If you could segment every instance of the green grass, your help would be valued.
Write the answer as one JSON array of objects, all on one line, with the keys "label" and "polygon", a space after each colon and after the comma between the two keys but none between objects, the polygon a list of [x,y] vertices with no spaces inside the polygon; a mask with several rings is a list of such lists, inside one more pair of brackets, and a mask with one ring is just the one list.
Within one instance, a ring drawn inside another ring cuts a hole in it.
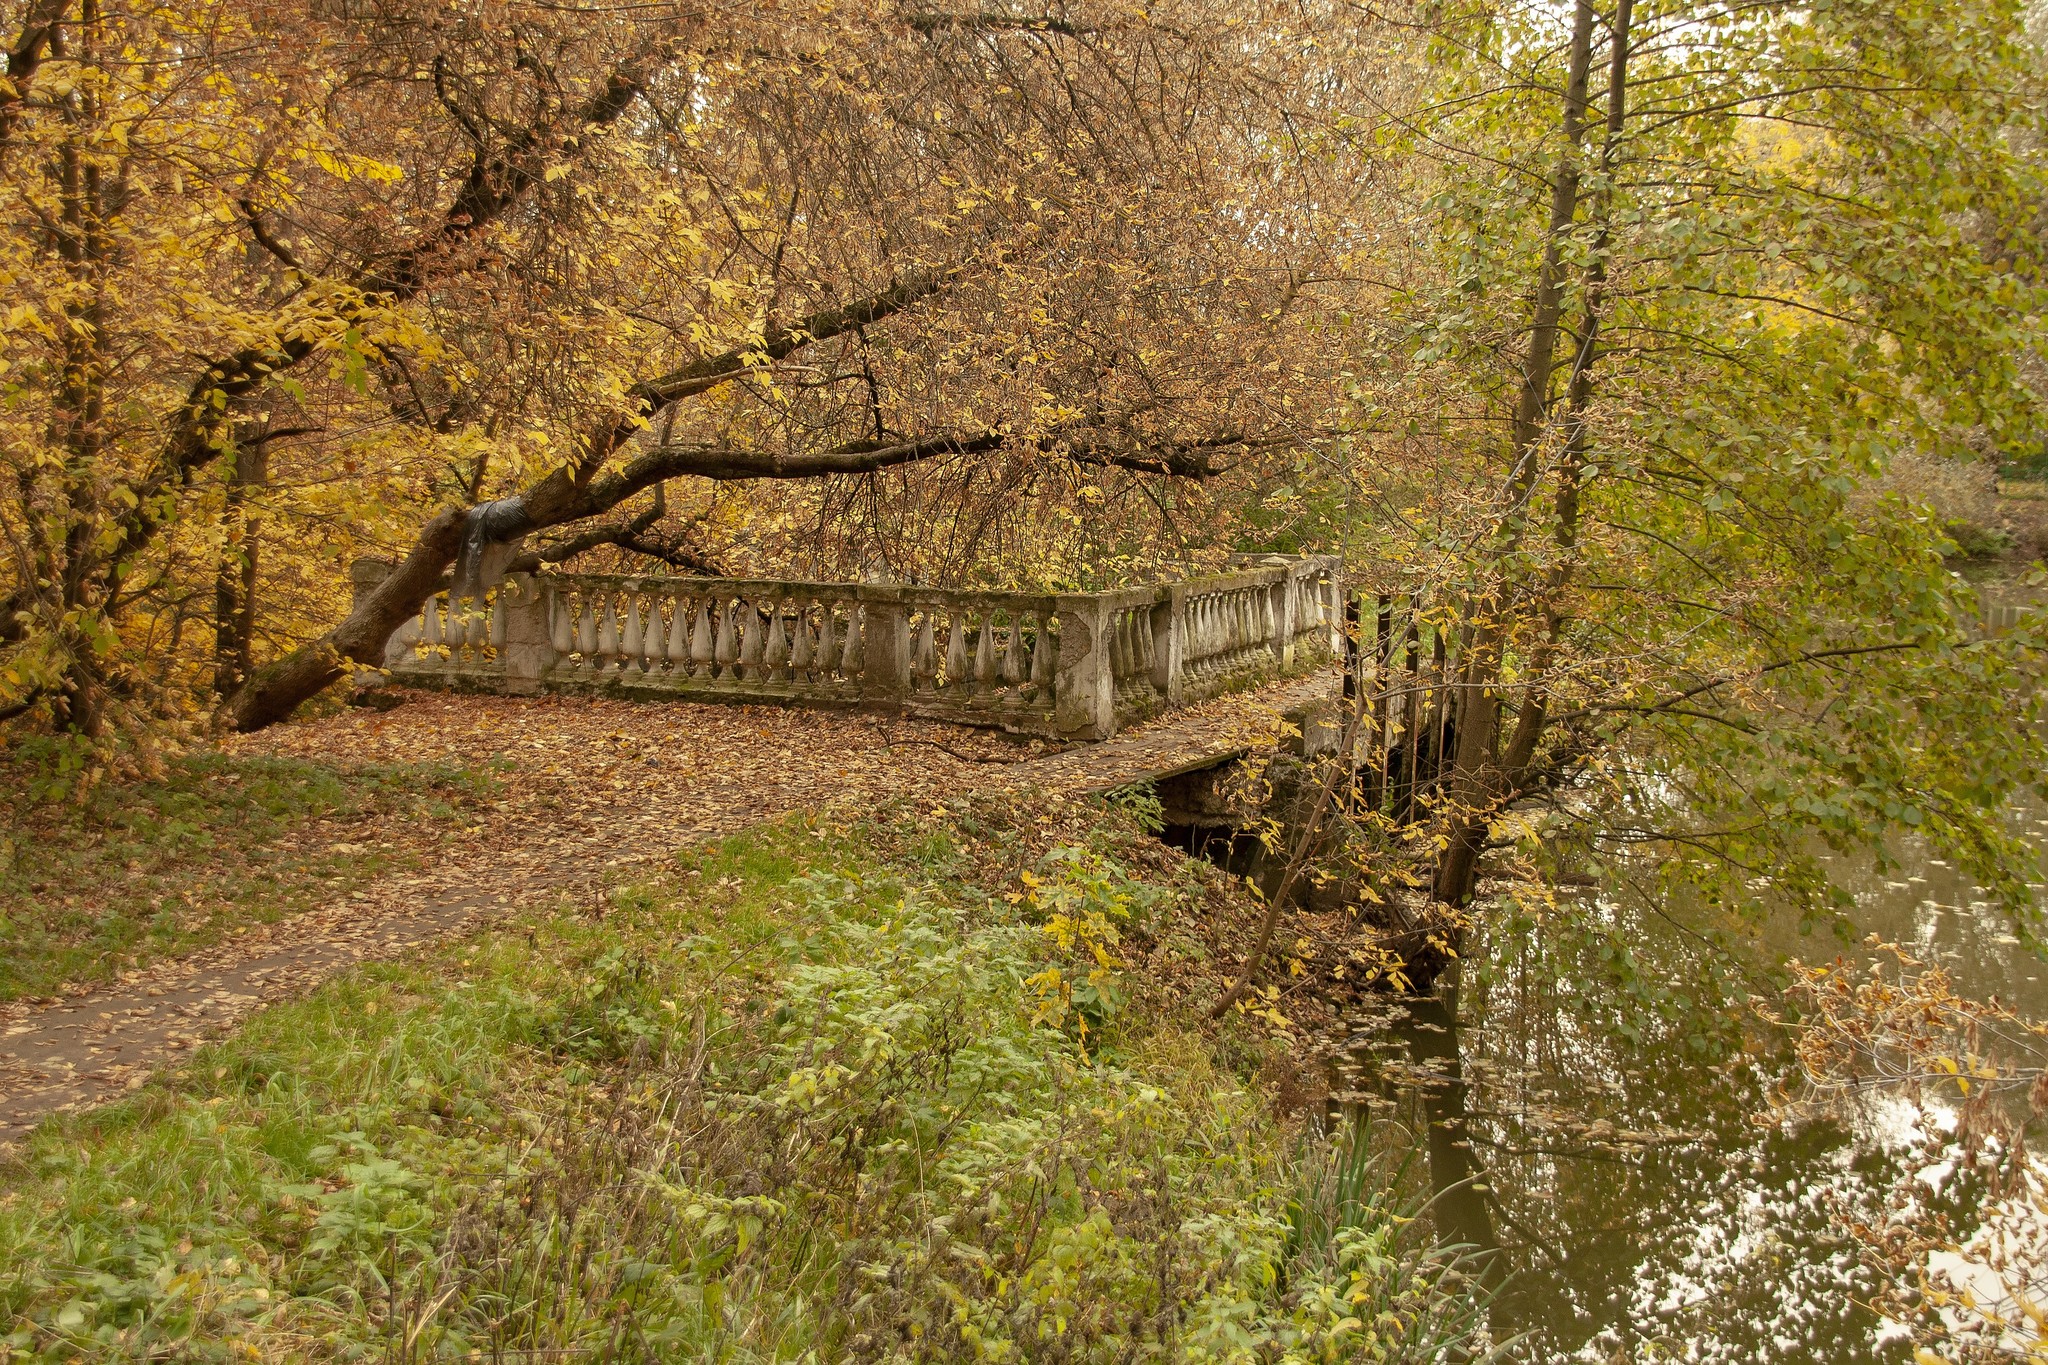
[{"label": "green grass", "polygon": [[1056,946],[1018,873],[1033,871],[1050,903],[1143,939],[1193,911],[1192,883],[1118,816],[1059,839],[1000,810],[962,808],[949,823],[892,811],[843,828],[792,820],[693,856],[595,909],[544,911],[413,962],[366,967],[196,1056],[184,1074],[111,1109],[46,1124],[0,1181],[0,1317],[22,1357],[747,1360],[1433,1360],[1477,1320],[1453,1262],[1421,1244],[1401,1210],[1351,1197],[1304,1236],[1303,1201],[1322,1199],[1328,1161],[1244,1079],[1261,1055],[1255,1039],[1211,1032],[1168,991],[1138,980],[1099,994],[1092,1030],[1043,989],[1048,967],[1080,980],[1090,963]]},{"label": "green grass", "polygon": [[[29,800],[26,782],[13,783],[14,800],[0,809],[0,1001],[49,993],[62,983],[102,980],[125,968],[206,945],[250,922],[270,922],[327,901],[368,879],[417,861],[417,846],[472,811],[491,786],[489,775],[435,767],[372,767],[344,772],[297,760],[200,754],[176,760],[162,780],[98,786],[79,804]],[[378,823],[374,837],[349,833],[379,816],[418,822],[393,839],[391,820]],[[315,821],[324,822],[325,838],[307,837]]]}]

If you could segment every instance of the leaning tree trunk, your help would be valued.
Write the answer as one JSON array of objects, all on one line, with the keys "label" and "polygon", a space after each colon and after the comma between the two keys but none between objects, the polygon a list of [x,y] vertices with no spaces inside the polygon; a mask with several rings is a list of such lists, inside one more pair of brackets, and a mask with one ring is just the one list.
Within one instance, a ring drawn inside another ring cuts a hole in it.
[{"label": "leaning tree trunk", "polygon": [[252,731],[286,719],[298,706],[341,678],[350,665],[380,666],[391,634],[420,611],[456,557],[468,513],[452,509],[438,514],[423,528],[413,548],[396,570],[355,606],[347,618],[327,634],[257,672],[226,706],[226,721],[235,731]]},{"label": "leaning tree trunk", "polygon": [[[1577,559],[1579,494],[1588,436],[1586,425],[1606,286],[1614,159],[1623,129],[1633,0],[1618,0],[1612,22],[1605,127],[1593,204],[1594,242],[1581,279],[1583,311],[1564,401],[1569,435],[1557,487],[1553,533],[1557,562],[1540,595],[1541,635],[1524,670],[1514,728],[1501,752],[1502,695],[1491,684],[1499,680],[1507,643],[1500,601],[1489,602],[1480,614],[1488,619],[1472,658],[1470,682],[1461,700],[1459,742],[1452,780],[1452,816],[1431,891],[1442,904],[1462,908],[1474,894],[1487,832],[1502,807],[1526,793],[1548,717],[1547,678],[1566,623],[1562,599]],[[1564,299],[1562,247],[1581,206],[1581,143],[1588,125],[1593,17],[1590,0],[1577,0],[1563,121],[1565,145],[1554,182],[1549,228],[1533,309],[1530,347],[1517,399],[1509,517],[1504,540],[1511,551],[1520,547],[1527,508],[1537,488],[1539,446],[1548,428]]]},{"label": "leaning tree trunk", "polygon": [[[1576,0],[1561,128],[1563,144],[1554,172],[1547,227],[1530,316],[1529,338],[1513,410],[1504,516],[1493,548],[1505,561],[1521,549],[1529,507],[1541,481],[1542,446],[1548,425],[1565,301],[1565,247],[1579,213],[1584,135],[1587,129],[1594,15],[1591,0]],[[1510,585],[1502,583],[1474,615],[1484,619],[1468,655],[1467,676],[1460,693],[1458,745],[1449,784],[1450,810],[1445,846],[1438,859],[1432,886],[1433,899],[1449,907],[1464,907],[1474,894],[1485,839],[1500,800],[1503,775],[1499,758],[1501,697],[1497,688],[1510,639],[1502,617],[1509,608]]]}]

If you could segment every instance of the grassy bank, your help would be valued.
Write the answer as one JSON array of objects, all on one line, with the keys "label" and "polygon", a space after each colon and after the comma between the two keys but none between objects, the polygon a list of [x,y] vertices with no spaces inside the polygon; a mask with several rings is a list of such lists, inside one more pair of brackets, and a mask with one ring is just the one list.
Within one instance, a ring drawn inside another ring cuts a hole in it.
[{"label": "grassy bank", "polygon": [[889,811],[854,822],[787,822],[695,854],[598,906],[546,909],[417,962],[365,968],[197,1056],[185,1074],[116,1108],[47,1126],[0,1178],[0,1308],[21,1356],[833,1360],[1433,1360],[1473,1315],[1454,1269],[1376,1197],[1377,1182],[1276,1113],[1253,1081],[1270,1046],[1256,1034],[1209,1030],[1166,973],[1116,970],[1142,947],[1153,964],[1199,947],[1208,875],[1099,809]]},{"label": "grassy bank", "polygon": [[37,800],[33,765],[24,760],[0,771],[0,785],[11,794],[0,807],[0,1001],[51,993],[63,984],[104,980],[121,970],[204,946],[251,922],[272,922],[323,902],[365,881],[419,861],[419,847],[469,814],[490,788],[489,776],[445,767],[381,765],[339,770],[298,760],[199,753],[174,760],[159,780],[97,785],[80,802]]}]

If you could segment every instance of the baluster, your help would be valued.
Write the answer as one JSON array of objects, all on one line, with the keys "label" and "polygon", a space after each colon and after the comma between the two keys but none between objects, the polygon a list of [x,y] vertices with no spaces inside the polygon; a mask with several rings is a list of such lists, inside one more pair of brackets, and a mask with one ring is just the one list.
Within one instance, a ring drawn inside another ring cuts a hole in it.
[{"label": "baluster", "polygon": [[681,595],[671,597],[671,619],[665,652],[670,677],[680,680],[689,675],[691,600]]},{"label": "baluster", "polygon": [[972,691],[976,702],[985,702],[993,699],[996,689],[996,673],[993,616],[993,611],[984,609],[980,614],[980,623],[971,663]]},{"label": "baluster", "polygon": [[486,604],[476,599],[464,599],[462,605],[462,640],[459,655],[463,665],[473,665],[481,662],[489,637],[489,616]]},{"label": "baluster", "polygon": [[643,645],[641,664],[643,672],[649,675],[659,675],[663,669],[666,655],[667,625],[662,613],[666,599],[659,591],[650,591],[646,594]]},{"label": "baluster", "polygon": [[658,590],[649,589],[645,596],[645,617],[641,666],[643,674],[657,677],[664,669],[668,628],[662,613],[664,604],[668,599]]},{"label": "baluster", "polygon": [[618,666],[622,673],[637,674],[641,669],[645,640],[642,625],[642,616],[639,593],[633,589],[628,589],[626,594],[627,612],[620,643],[621,655]]},{"label": "baluster", "polygon": [[761,608],[752,599],[743,599],[735,603],[736,625],[739,631],[740,675],[744,681],[761,681],[764,676],[763,666],[764,644]]},{"label": "baluster", "polygon": [[944,685],[948,688],[959,688],[964,692],[969,690],[969,656],[966,641],[966,613],[963,609],[956,607],[947,611],[947,643]]},{"label": "baluster", "polygon": [[928,609],[921,612],[913,643],[912,677],[914,690],[935,690],[938,669],[934,637],[934,612]]},{"label": "baluster", "polygon": [[840,673],[851,683],[857,683],[863,671],[866,633],[869,627],[864,607],[856,602],[849,603],[845,635],[838,662]]},{"label": "baluster", "polygon": [[838,657],[838,643],[835,637],[835,622],[836,604],[828,599],[822,602],[814,667],[818,681],[822,684],[829,683],[835,670],[841,666],[841,661]]},{"label": "baluster", "polygon": [[392,666],[399,666],[417,661],[418,647],[423,635],[422,615],[416,613],[403,623],[395,633],[391,644],[387,648],[387,656],[391,661]]},{"label": "baluster", "polygon": [[493,650],[502,651],[506,641],[506,609],[504,601],[505,590],[502,586],[489,598],[488,643]]},{"label": "baluster", "polygon": [[1022,640],[1023,614],[1012,610],[1009,614],[1008,625],[1000,658],[1000,682],[1005,691],[1006,704],[1016,704],[1021,701],[1020,688],[1025,672]]},{"label": "baluster", "polygon": [[440,599],[429,597],[423,609],[421,642],[424,656],[428,661],[439,662],[443,656],[444,631]]},{"label": "baluster", "polygon": [[696,606],[690,638],[690,676],[707,681],[713,677],[716,628],[713,621],[713,600],[708,596],[696,598]]},{"label": "baluster", "polygon": [[777,683],[787,681],[790,676],[789,669],[790,651],[783,620],[784,604],[778,597],[770,600],[767,609],[768,622],[762,658],[763,671],[762,676],[765,681]]},{"label": "baluster", "polygon": [[613,671],[619,666],[620,632],[616,595],[608,589],[603,594],[603,610],[600,620],[597,644],[597,666],[600,671]]},{"label": "baluster", "polygon": [[717,634],[713,658],[716,665],[718,680],[729,683],[735,680],[734,670],[739,658],[739,649],[735,634],[740,603],[736,600],[721,602],[718,610]]},{"label": "baluster", "polygon": [[789,658],[792,682],[800,686],[810,682],[814,661],[812,641],[811,602],[805,601],[799,603],[792,621],[793,640]]},{"label": "baluster", "polygon": [[468,607],[466,602],[459,602],[451,597],[446,604],[443,625],[443,642],[446,648],[446,662],[452,667],[460,667],[469,635]]},{"label": "baluster", "polygon": [[580,608],[576,639],[576,651],[580,657],[579,671],[594,673],[598,666],[596,653],[598,636],[595,597],[588,587],[579,589]]},{"label": "baluster", "polygon": [[558,584],[553,584],[548,591],[551,624],[550,643],[558,663],[565,662],[574,649],[574,643],[571,616],[564,589]]}]

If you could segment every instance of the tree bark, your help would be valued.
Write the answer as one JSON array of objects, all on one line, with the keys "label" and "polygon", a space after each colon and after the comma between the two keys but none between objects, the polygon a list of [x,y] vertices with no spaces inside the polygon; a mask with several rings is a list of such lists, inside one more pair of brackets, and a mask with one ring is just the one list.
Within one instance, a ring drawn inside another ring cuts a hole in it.
[{"label": "tree bark", "polygon": [[253,635],[256,610],[255,593],[258,568],[260,519],[249,516],[247,505],[251,488],[261,487],[267,478],[267,442],[255,441],[239,447],[226,489],[222,518],[223,543],[217,567],[215,601],[215,690],[222,699],[230,696],[253,674]]},{"label": "tree bark", "polygon": [[367,666],[380,666],[389,636],[420,609],[454,561],[469,512],[450,508],[437,515],[423,528],[410,554],[334,630],[261,670],[231,699],[226,712],[231,727],[240,731],[256,730],[287,718],[296,707],[338,679],[351,661]]},{"label": "tree bark", "polygon": [[[1564,301],[1563,251],[1579,213],[1584,135],[1587,123],[1594,15],[1591,0],[1576,0],[1561,124],[1563,143],[1554,176],[1547,228],[1532,307],[1530,332],[1512,416],[1510,462],[1497,549],[1507,559],[1521,547],[1528,506],[1540,482],[1543,444],[1547,433]],[[1474,893],[1484,840],[1501,801],[1499,672],[1509,640],[1510,585],[1504,583],[1478,607],[1479,620],[1460,689],[1458,740],[1449,786],[1450,804],[1446,841],[1435,870],[1431,894],[1441,903],[1462,908]],[[1534,695],[1525,693],[1521,715],[1540,724],[1540,714],[1529,711]]]}]

